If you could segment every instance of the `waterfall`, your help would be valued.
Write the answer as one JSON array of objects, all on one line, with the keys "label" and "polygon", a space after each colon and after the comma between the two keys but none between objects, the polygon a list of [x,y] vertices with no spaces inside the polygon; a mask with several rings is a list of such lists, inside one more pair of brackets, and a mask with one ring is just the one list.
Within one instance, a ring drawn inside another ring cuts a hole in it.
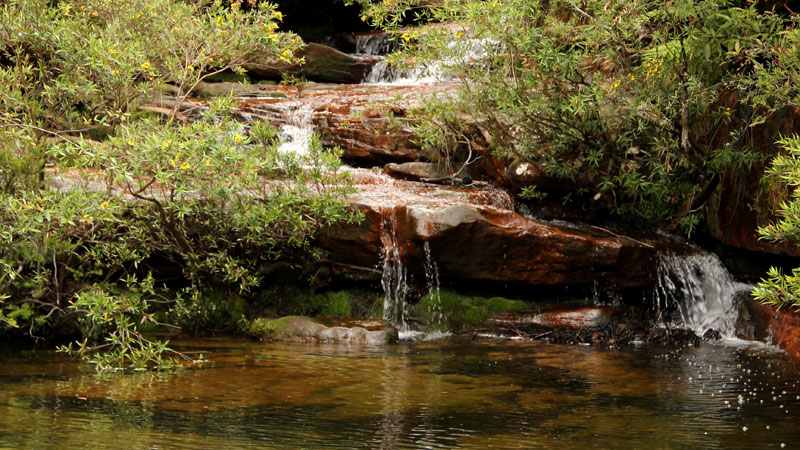
[{"label": "waterfall", "polygon": [[308,154],[313,133],[312,118],[314,110],[313,105],[293,104],[286,112],[287,123],[281,126],[278,135],[281,141],[278,148],[278,152],[285,155],[293,155],[298,157],[302,157]]},{"label": "waterfall", "polygon": [[431,83],[450,80],[457,78],[456,74],[452,73],[448,68],[470,65],[474,66],[481,64],[490,55],[499,51],[497,42],[489,39],[462,39],[451,41],[448,45],[447,54],[440,60],[424,66],[413,67],[403,70],[398,70],[383,61],[377,63],[364,79],[364,83],[377,84],[409,85]]},{"label": "waterfall", "polygon": [[408,291],[407,279],[407,271],[402,262],[399,251],[400,247],[397,236],[397,218],[396,213],[393,209],[386,214],[382,214],[383,218],[381,226],[381,239],[383,246],[381,257],[382,272],[381,285],[385,292],[383,318],[402,332],[409,329],[406,319],[406,295]]},{"label": "waterfall", "polygon": [[380,61],[373,66],[364,79],[363,83],[372,84],[414,85],[437,82],[447,78],[439,76],[436,72],[423,67],[406,69],[407,70],[399,70],[391,66],[384,61]]},{"label": "waterfall", "polygon": [[701,252],[687,256],[668,254],[660,255],[658,267],[658,282],[656,290],[656,309],[659,314],[672,309],[677,311],[678,317],[672,318],[682,325],[695,331],[699,336],[710,330],[716,330],[724,337],[729,338],[734,337],[736,321],[738,317],[738,306],[735,301],[736,293],[744,289],[751,289],[750,285],[736,281],[723,265],[717,256],[711,253]]},{"label": "waterfall", "polygon": [[426,286],[431,300],[428,313],[432,319],[432,323],[436,329],[442,328],[444,321],[444,317],[442,309],[440,290],[439,273],[438,266],[432,257],[430,245],[428,241],[424,241],[424,247],[425,259],[424,266],[426,281]]},{"label": "waterfall", "polygon": [[356,36],[356,54],[373,55],[383,55],[388,54],[396,50],[397,46],[395,41],[390,40],[390,35],[385,33],[377,33],[375,34],[364,34]]}]

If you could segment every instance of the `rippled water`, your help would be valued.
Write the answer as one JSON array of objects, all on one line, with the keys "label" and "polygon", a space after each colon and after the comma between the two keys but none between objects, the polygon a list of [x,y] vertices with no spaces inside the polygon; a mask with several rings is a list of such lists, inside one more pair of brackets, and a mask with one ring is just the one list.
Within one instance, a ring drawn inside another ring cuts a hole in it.
[{"label": "rippled water", "polygon": [[490,340],[468,341],[453,339],[379,347],[265,344],[229,339],[178,342],[182,349],[209,351],[210,367],[166,375],[145,374],[96,376],[91,367],[49,352],[11,354],[0,357],[0,447],[27,448],[65,447],[122,448],[580,448],[779,448],[800,446],[800,365],[780,353],[764,349],[716,345],[671,350],[662,348],[613,351],[577,346],[558,346],[535,342]]}]

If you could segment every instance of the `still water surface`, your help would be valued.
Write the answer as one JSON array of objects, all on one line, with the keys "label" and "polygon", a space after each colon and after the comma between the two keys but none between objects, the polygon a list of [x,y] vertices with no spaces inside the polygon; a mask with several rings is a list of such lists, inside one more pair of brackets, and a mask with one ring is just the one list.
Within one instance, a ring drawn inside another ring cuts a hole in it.
[{"label": "still water surface", "polygon": [[145,374],[97,376],[91,367],[50,352],[0,354],[0,448],[586,448],[782,448],[800,448],[800,365],[782,354],[766,349],[706,344],[698,347],[610,350],[532,342],[497,340],[470,341],[451,339],[376,347],[332,345],[266,344],[219,338],[172,343],[183,350],[206,350],[212,363],[207,368],[166,375]]}]

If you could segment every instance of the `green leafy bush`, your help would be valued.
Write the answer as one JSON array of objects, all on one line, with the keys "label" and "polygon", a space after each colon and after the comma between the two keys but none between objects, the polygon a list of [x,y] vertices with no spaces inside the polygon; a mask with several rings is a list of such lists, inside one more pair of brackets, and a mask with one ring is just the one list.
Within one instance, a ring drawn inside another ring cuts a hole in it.
[{"label": "green leafy bush", "polygon": [[[498,157],[531,161],[549,176],[622,217],[648,223],[681,225],[688,234],[702,218],[702,207],[716,190],[723,175],[745,169],[764,159],[749,139],[754,126],[764,122],[774,110],[796,103],[800,96],[797,82],[798,32],[791,17],[758,9],[751,3],[728,0],[614,1],[445,0],[433,3],[418,0],[390,1],[360,0],[369,21],[390,28],[406,49],[391,60],[400,65],[427,65],[440,72],[449,73],[464,81],[457,98],[433,99],[423,113],[419,134],[425,147],[446,164],[465,157],[468,139],[486,141]],[[418,20],[431,25],[415,28],[399,28],[414,10]]]},{"label": "green leafy bush", "polygon": [[[796,243],[800,242],[800,180],[800,138],[794,137],[784,139],[779,143],[785,148],[786,153],[780,154],[773,160],[769,175],[776,177],[789,189],[789,199],[781,203],[779,207],[780,220],[758,230],[762,238],[773,240],[787,240]],[[800,268],[793,269],[790,274],[785,274],[775,266],[768,271],[768,278],[762,280],[756,287],[753,292],[754,297],[761,302],[779,307],[789,306],[795,308],[800,308]]]},{"label": "green leafy bush", "polygon": [[[311,240],[315,232],[338,221],[357,219],[342,199],[351,189],[347,175],[339,171],[339,149],[323,149],[316,140],[307,155],[300,157],[279,153],[276,129],[266,122],[244,125],[228,115],[234,100],[222,97],[203,107],[202,116],[192,122],[176,115],[180,104],[198,82],[225,70],[237,70],[254,50],[289,61],[300,42],[296,36],[275,31],[282,17],[270,3],[242,11],[236,4],[170,1],[77,0],[73,1],[19,0],[0,3],[0,333],[15,330],[37,337],[52,334],[53,330],[77,326],[84,338],[68,349],[93,360],[99,369],[174,367],[165,344],[146,339],[139,330],[163,317],[191,329],[205,327],[236,327],[245,309],[240,300],[262,284],[264,265],[278,259],[297,263],[317,255]],[[153,277],[153,261],[179,268],[182,286],[166,287]],[[178,97],[165,103],[153,89],[166,82],[177,87]],[[171,106],[155,116],[137,111],[145,100]]]}]

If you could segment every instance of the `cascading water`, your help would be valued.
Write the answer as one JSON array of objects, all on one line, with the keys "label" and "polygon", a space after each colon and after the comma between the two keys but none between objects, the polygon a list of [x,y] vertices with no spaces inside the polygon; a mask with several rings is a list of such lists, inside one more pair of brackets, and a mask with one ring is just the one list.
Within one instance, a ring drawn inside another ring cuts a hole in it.
[{"label": "cascading water", "polygon": [[287,110],[286,117],[288,123],[281,126],[279,132],[279,136],[281,143],[278,148],[279,153],[287,155],[294,155],[300,157],[308,154],[313,133],[312,118],[314,110],[312,105],[294,104]]},{"label": "cascading water", "polygon": [[436,328],[440,328],[444,322],[444,318],[442,308],[440,291],[439,274],[438,266],[432,257],[429,241],[425,241],[424,246],[425,260],[424,267],[426,278],[427,289],[431,299],[428,313],[432,319],[432,322]]},{"label": "cascading water", "polygon": [[752,287],[744,283],[737,282],[725,268],[717,256],[710,253],[701,252],[686,256],[666,254],[660,256],[658,268],[658,283],[656,291],[656,307],[659,314],[672,309],[676,310],[678,317],[672,318],[681,325],[694,330],[699,336],[710,330],[717,330],[723,337],[732,338],[735,334],[735,326],[738,315],[738,306],[736,302],[736,293]]},{"label": "cascading water", "polygon": [[408,331],[409,327],[406,321],[406,295],[408,291],[408,287],[406,279],[407,271],[402,262],[399,251],[399,245],[397,237],[397,217],[394,210],[383,215],[381,238],[383,246],[381,257],[382,272],[381,285],[385,293],[383,319],[394,325],[401,332]]},{"label": "cascading water", "polygon": [[390,35],[383,33],[378,33],[374,34],[367,34],[356,36],[356,54],[371,55],[385,55],[393,52],[397,48],[396,41],[390,40]]},{"label": "cascading water", "polygon": [[448,55],[441,60],[421,67],[414,67],[403,70],[398,70],[383,61],[377,63],[364,79],[364,83],[375,84],[397,84],[401,85],[430,83],[455,79],[456,75],[451,72],[447,67],[453,67],[478,64],[489,55],[498,51],[498,42],[487,39],[465,39],[463,40],[454,40],[448,44]]}]

